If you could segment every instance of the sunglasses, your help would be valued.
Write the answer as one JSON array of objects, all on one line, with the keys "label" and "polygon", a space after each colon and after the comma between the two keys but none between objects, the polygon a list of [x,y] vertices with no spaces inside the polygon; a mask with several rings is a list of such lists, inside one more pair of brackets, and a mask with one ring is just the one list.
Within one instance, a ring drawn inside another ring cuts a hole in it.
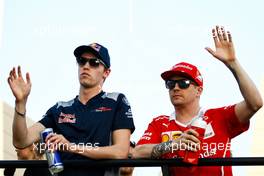
[{"label": "sunglasses", "polygon": [[79,66],[83,66],[86,65],[87,61],[88,62],[90,66],[95,68],[99,67],[100,64],[104,65],[106,68],[106,64],[105,66],[104,62],[97,58],[93,58],[87,59],[83,57],[78,57],[77,60],[77,64],[78,62]]},{"label": "sunglasses", "polygon": [[189,87],[192,83],[192,81],[187,79],[182,79],[178,80],[166,80],[165,83],[167,89],[171,90],[175,88],[176,84],[178,84],[178,87],[181,89],[185,89],[189,88]]}]

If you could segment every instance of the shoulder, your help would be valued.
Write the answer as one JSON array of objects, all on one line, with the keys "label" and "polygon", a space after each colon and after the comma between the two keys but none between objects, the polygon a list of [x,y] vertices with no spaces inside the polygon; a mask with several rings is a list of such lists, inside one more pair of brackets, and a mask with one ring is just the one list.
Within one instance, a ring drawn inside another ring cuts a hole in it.
[{"label": "shoulder", "polygon": [[160,116],[153,118],[152,122],[151,123],[159,124],[160,123],[165,123],[169,122],[170,118],[169,116],[165,115],[160,115]]},{"label": "shoulder", "polygon": [[74,104],[75,100],[76,99],[72,99],[68,101],[59,101],[52,107],[58,109],[61,107],[63,108],[72,106]]},{"label": "shoulder", "polygon": [[205,111],[205,116],[209,117],[210,118],[218,118],[220,116],[226,116],[230,114],[233,114],[234,113],[235,105],[230,105],[228,106],[224,106],[222,107],[209,109]]},{"label": "shoulder", "polygon": [[230,105],[216,108],[207,109],[205,112],[205,114],[220,113],[227,111],[234,110],[235,106],[235,103],[234,105]]},{"label": "shoulder", "polygon": [[45,115],[42,117],[44,117],[51,114],[58,113],[60,111],[62,110],[60,109],[67,107],[71,107],[74,103],[75,99],[71,99],[73,100],[65,101],[58,101],[56,104],[49,108]]},{"label": "shoulder", "polygon": [[119,92],[105,92],[102,96],[102,98],[112,100],[116,102],[121,102],[129,106],[130,106],[130,104],[128,100],[124,94]]},{"label": "shoulder", "polygon": [[110,99],[116,101],[118,100],[119,96],[122,96],[124,94],[117,92],[104,92],[104,95],[103,93],[102,98],[106,99]]}]

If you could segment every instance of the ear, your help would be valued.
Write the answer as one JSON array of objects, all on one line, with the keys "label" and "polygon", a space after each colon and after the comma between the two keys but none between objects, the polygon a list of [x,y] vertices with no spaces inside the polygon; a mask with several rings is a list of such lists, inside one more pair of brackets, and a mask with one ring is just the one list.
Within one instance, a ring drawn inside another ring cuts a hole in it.
[{"label": "ear", "polygon": [[107,77],[108,77],[111,71],[111,69],[109,69],[105,68],[103,76],[104,81]]},{"label": "ear", "polygon": [[197,88],[197,96],[201,96],[201,95],[203,91],[203,87],[199,86]]}]

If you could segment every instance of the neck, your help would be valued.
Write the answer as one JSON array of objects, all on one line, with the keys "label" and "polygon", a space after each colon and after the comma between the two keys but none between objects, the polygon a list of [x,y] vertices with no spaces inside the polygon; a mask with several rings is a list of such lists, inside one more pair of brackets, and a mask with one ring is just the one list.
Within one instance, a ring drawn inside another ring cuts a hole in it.
[{"label": "neck", "polygon": [[176,112],[177,121],[182,122],[180,123],[186,124],[192,120],[199,112],[200,108],[199,102],[196,102],[192,103],[187,106],[176,106],[174,107]]},{"label": "neck", "polygon": [[90,88],[85,88],[82,86],[81,85],[79,92],[79,99],[81,103],[86,104],[90,99],[98,94],[102,91],[102,87],[101,86],[97,86]]}]

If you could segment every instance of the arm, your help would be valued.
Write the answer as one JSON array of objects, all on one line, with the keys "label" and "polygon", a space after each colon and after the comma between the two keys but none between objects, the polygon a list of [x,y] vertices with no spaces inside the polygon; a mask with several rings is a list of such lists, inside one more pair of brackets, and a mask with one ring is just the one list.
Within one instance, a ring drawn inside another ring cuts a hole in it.
[{"label": "arm", "polygon": [[23,79],[20,66],[18,66],[17,73],[16,72],[15,67],[11,70],[8,78],[8,82],[12,92],[16,99],[15,102],[15,110],[12,129],[13,131],[13,145],[17,148],[24,148],[30,145],[34,142],[38,140],[39,140],[39,132],[43,130],[44,126],[39,123],[34,124],[33,126],[28,129],[27,127],[26,120],[26,105],[27,99],[30,93],[31,87],[31,83],[29,73],[26,74],[26,83]]},{"label": "arm", "polygon": [[[134,168],[135,167],[120,167],[119,170],[119,175],[122,176],[132,176]],[[133,151],[135,146],[130,144],[129,154],[128,158],[131,159]]]},{"label": "arm", "polygon": [[156,159],[154,158],[159,158],[164,154],[171,152],[172,152],[172,146],[174,141],[170,141],[166,142],[163,142],[159,144],[145,144],[136,146],[136,147],[133,153],[132,154],[133,158],[151,158]]},{"label": "arm", "polygon": [[214,28],[212,32],[216,50],[214,51],[210,48],[206,47],[205,49],[216,58],[225,64],[230,70],[233,74],[239,86],[242,95],[244,99],[242,102],[238,103],[235,107],[235,111],[236,115],[241,123],[247,123],[251,117],[261,108],[263,104],[261,96],[255,85],[241,66],[238,61],[236,57],[231,35],[229,31],[226,33],[223,27],[219,28],[217,25],[215,30]]},{"label": "arm", "polygon": [[86,147],[81,145],[77,145],[70,143],[61,135],[55,134],[50,134],[47,138],[47,142],[51,143],[56,146],[64,146],[59,148],[61,150],[82,155],[93,159],[125,159],[128,157],[128,153],[130,144],[130,135],[131,133],[129,129],[118,129],[120,130],[115,130],[112,135],[113,135],[113,145],[109,146],[99,147],[94,147],[90,146]]},{"label": "arm", "polygon": [[160,144],[141,144],[143,145],[138,145],[135,147],[133,152],[132,153],[132,158],[137,158],[135,159],[142,158],[151,158],[151,154],[153,150],[154,147]]}]

